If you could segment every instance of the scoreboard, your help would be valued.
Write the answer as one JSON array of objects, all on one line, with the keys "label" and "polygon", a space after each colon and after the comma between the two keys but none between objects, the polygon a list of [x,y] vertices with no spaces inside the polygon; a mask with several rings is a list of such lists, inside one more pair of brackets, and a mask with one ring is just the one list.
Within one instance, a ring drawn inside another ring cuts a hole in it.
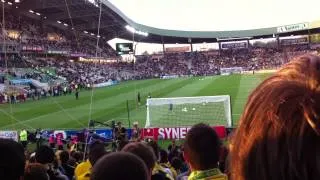
[{"label": "scoreboard", "polygon": [[133,53],[133,43],[116,43],[116,50],[118,55],[128,54]]}]

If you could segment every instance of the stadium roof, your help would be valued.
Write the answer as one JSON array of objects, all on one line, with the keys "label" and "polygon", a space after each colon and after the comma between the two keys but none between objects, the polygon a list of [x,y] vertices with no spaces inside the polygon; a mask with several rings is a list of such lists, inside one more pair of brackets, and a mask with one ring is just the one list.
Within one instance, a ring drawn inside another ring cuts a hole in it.
[{"label": "stadium roof", "polygon": [[[117,37],[130,40],[133,39],[132,33],[125,28],[128,25],[137,30],[148,33],[148,36],[135,35],[133,40],[137,41],[159,43],[188,43],[191,39],[192,43],[215,42],[220,38],[229,38],[233,37],[248,38],[258,38],[271,37],[275,34],[281,33],[288,34],[303,34],[308,33],[309,29],[314,29],[315,25],[312,25],[308,22],[303,22],[289,26],[263,28],[259,29],[227,31],[186,31],[162,29],[141,24],[134,21],[118,8],[107,0],[100,0],[103,4],[102,9],[100,32],[102,38],[103,36],[106,41]],[[42,19],[45,25],[53,26],[66,31],[73,31],[72,27],[78,32],[82,33],[86,32],[89,37],[91,33],[95,34],[97,33],[98,25],[99,9],[94,0],[22,0],[18,5],[17,3],[18,8],[14,8],[16,4],[8,6],[14,13],[18,13],[36,19]],[[139,9],[139,4],[131,8],[136,8],[136,11],[143,11],[143,9]],[[319,26],[315,23],[317,27]]]},{"label": "stadium roof", "polygon": [[[24,0],[20,2],[8,7],[12,8],[13,13],[18,13],[29,17],[38,20],[42,19],[45,25],[53,26],[62,30],[72,31],[72,25],[77,32],[82,32],[87,31],[89,35],[92,33],[97,34],[99,10],[95,5],[84,0]],[[124,28],[126,22],[115,13],[105,6],[103,6],[102,11],[100,30],[100,34],[107,39],[110,39],[115,37],[121,35],[121,33],[127,33]],[[37,15],[37,13],[41,15]]]},{"label": "stadium roof", "polygon": [[[225,0],[221,1],[207,0],[149,0],[107,0],[110,2],[134,22],[152,27],[164,29],[188,31],[224,31],[243,30],[276,27],[286,25],[312,21],[320,19],[320,13],[318,9],[320,2],[319,0],[304,0],[301,6],[301,0],[290,0],[290,4],[287,0]],[[308,8],[304,8],[303,5],[308,5]]]}]

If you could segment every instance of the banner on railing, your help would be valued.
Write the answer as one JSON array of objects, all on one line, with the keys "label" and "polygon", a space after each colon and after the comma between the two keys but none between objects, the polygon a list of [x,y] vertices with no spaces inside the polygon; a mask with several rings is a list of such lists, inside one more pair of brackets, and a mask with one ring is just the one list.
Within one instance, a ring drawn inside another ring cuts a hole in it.
[{"label": "banner on railing", "polygon": [[239,49],[248,48],[248,42],[244,41],[240,42],[229,42],[221,43],[221,49]]},{"label": "banner on railing", "polygon": [[71,52],[70,57],[87,57],[88,55],[89,54],[81,53],[72,53]]},{"label": "banner on railing", "polygon": [[[109,142],[112,141],[113,137],[113,130],[111,129],[95,129],[97,130],[93,130],[89,133],[90,132],[87,130],[46,130],[42,131],[42,138],[47,139],[52,135],[54,135],[55,138],[59,136],[66,140],[66,139],[70,139],[73,137],[77,137],[78,140],[84,142],[88,134],[89,134],[89,138],[90,137],[92,137],[96,139],[99,139],[105,142]],[[127,136],[130,140],[132,131],[131,129],[127,129],[126,134],[127,132]]]},{"label": "banner on railing", "polygon": [[[65,140],[70,140],[76,137],[79,142],[85,142],[87,137],[90,137],[87,139],[92,139],[92,138],[101,140],[105,142],[109,142],[113,141],[113,131],[110,127],[110,129],[98,129],[89,131],[85,129],[81,130],[42,130],[42,138],[47,139],[51,136],[54,135],[55,138],[60,137]],[[140,135],[141,139],[151,138],[157,140],[174,140],[185,139],[186,136],[191,127],[168,127],[164,128],[141,128]],[[13,139],[18,141],[18,131],[0,131],[0,138]],[[216,132],[218,136],[222,139],[227,137],[227,129],[223,126],[211,126]],[[132,129],[128,128],[126,132],[127,134],[127,138],[131,140],[132,133]]]},{"label": "banner on railing", "polygon": [[303,44],[307,44],[309,43],[309,39],[308,36],[306,36],[302,37],[292,38],[280,39],[280,44],[283,45],[290,45]]},{"label": "banner on railing", "polygon": [[47,53],[50,54],[55,54],[66,55],[70,53],[68,51],[54,50],[48,50]]},{"label": "banner on railing", "polygon": [[43,47],[39,46],[24,46],[26,45],[22,46],[22,50],[25,51],[43,51],[44,50]]},{"label": "banner on railing", "polygon": [[0,139],[11,139],[18,142],[18,132],[16,131],[0,131]]},{"label": "banner on railing", "polygon": [[165,50],[167,52],[189,52],[190,50],[190,46],[182,46],[180,47],[166,47]]},{"label": "banner on railing", "polygon": [[28,84],[32,83],[31,79],[12,79],[14,80],[10,80],[10,83],[14,85],[19,84]]},{"label": "banner on railing", "polygon": [[111,81],[113,80],[102,83],[96,84],[95,84],[92,86],[98,88],[99,87],[103,87],[112,86],[118,84],[118,81]]},{"label": "banner on railing", "polygon": [[315,43],[316,44],[320,43],[320,33],[315,33],[317,34],[311,34],[310,37],[310,43]]},{"label": "banner on railing", "polygon": [[165,76],[160,76],[160,79],[175,79],[180,77],[177,75],[163,75]]},{"label": "banner on railing", "polygon": [[[142,130],[141,137],[142,139],[147,138],[151,138],[157,140],[163,139],[166,140],[170,140],[183,139],[185,138],[187,133],[191,128],[192,127],[170,127],[166,128],[145,128]],[[213,126],[212,128],[215,130],[219,137],[220,138],[225,138],[227,134],[226,128],[223,126]]]}]

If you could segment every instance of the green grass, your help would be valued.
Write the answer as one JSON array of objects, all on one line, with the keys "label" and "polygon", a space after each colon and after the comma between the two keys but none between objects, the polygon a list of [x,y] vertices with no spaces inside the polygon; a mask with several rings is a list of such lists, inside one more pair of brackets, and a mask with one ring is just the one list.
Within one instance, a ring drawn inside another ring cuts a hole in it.
[{"label": "green grass", "polygon": [[[131,122],[138,121],[140,126],[144,126],[146,119],[146,108],[144,105],[149,92],[152,97],[173,97],[200,96],[231,95],[232,117],[235,125],[236,125],[245,104],[247,98],[249,94],[267,75],[239,75],[223,76],[201,77],[185,78],[165,80],[158,79],[144,80],[124,82],[118,85],[110,87],[94,89],[91,104],[91,91],[81,91],[79,100],[75,100],[75,95],[70,95],[53,98],[49,98],[37,101],[29,101],[25,103],[0,105],[0,129],[4,129],[8,130],[26,128],[28,129],[35,128],[70,129],[87,127],[88,120],[91,119],[103,122],[109,122],[112,120],[121,121],[128,127],[127,100],[129,104]],[[136,98],[139,91],[143,101],[141,106],[137,106]]]}]

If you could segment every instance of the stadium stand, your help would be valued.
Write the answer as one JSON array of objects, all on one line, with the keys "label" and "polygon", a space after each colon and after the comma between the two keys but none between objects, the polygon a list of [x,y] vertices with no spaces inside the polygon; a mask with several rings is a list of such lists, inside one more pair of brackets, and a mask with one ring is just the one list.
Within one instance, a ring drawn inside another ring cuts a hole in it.
[{"label": "stadium stand", "polygon": [[[252,52],[239,52],[227,53],[215,56],[209,55],[205,52],[177,53],[165,55],[160,59],[155,60],[150,56],[145,56],[137,57],[136,62],[124,62],[102,63],[97,64],[90,62],[71,62],[67,59],[58,61],[54,58],[37,58],[32,60],[37,66],[25,68],[9,68],[9,76],[4,77],[3,81],[10,81],[10,76],[18,79],[31,79],[50,84],[50,88],[42,89],[28,86],[23,88],[28,90],[24,93],[27,99],[34,99],[34,97],[44,98],[48,96],[59,96],[65,93],[63,91],[66,87],[68,92],[75,92],[75,85],[82,89],[89,89],[96,84],[112,81],[121,81],[139,79],[156,78],[173,75],[176,76],[192,76],[217,75],[221,73],[220,68],[242,67],[242,71],[254,71],[266,69],[275,69],[289,61],[287,59],[303,54],[318,54],[316,50],[294,48],[289,51],[283,52],[279,52],[278,50],[270,49],[255,48]],[[11,95],[2,93],[1,102],[9,102]],[[24,98],[18,97],[14,97],[19,101]]]}]

